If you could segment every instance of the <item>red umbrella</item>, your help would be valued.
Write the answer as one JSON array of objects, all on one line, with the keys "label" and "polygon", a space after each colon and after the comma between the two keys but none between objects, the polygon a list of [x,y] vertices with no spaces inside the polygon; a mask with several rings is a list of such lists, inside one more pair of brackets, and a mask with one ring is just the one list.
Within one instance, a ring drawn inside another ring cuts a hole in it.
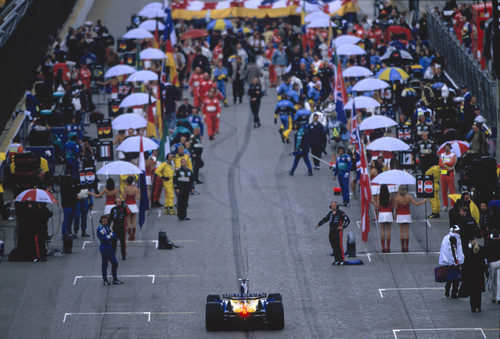
[{"label": "red umbrella", "polygon": [[207,31],[202,29],[194,29],[185,33],[181,36],[181,40],[194,39],[202,37],[206,37],[209,35]]},{"label": "red umbrella", "polygon": [[439,148],[437,152],[438,156],[444,152],[444,148],[447,143],[451,144],[451,152],[452,152],[458,157],[459,157],[463,154],[469,150],[469,145],[467,142],[458,140],[453,140],[455,141],[451,141],[443,143]]},{"label": "red umbrella", "polygon": [[49,203],[53,204],[54,203],[58,203],[55,197],[50,192],[40,189],[30,189],[24,191],[17,196],[15,200],[17,202],[38,202]]}]

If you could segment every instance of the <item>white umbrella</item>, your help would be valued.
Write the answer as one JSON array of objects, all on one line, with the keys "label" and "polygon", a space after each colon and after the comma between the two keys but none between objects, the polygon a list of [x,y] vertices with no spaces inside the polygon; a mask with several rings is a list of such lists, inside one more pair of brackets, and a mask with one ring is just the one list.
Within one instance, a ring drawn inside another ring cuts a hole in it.
[{"label": "white umbrella", "polygon": [[121,64],[112,67],[108,69],[104,76],[105,78],[114,77],[130,74],[134,73],[137,70],[133,67],[128,65],[121,65]]},{"label": "white umbrella", "polygon": [[16,203],[17,202],[40,202],[53,204],[54,203],[58,203],[57,199],[53,196],[53,194],[45,190],[39,189],[30,189],[22,192],[15,198]]},{"label": "white umbrella", "polygon": [[373,72],[367,68],[366,67],[358,66],[353,66],[345,69],[341,74],[345,77],[361,77],[372,76]]},{"label": "white umbrella", "polygon": [[[391,56],[392,52],[396,51],[398,50],[397,49],[393,47],[389,47],[386,52],[382,55],[380,59],[382,60],[386,60],[387,59]],[[409,52],[402,50],[397,51],[399,52],[401,56],[401,58],[405,59],[412,60],[413,58]]]},{"label": "white umbrella", "polygon": [[382,137],[372,142],[367,146],[367,150],[376,151],[390,151],[388,152],[397,151],[406,151],[410,149],[410,148],[406,143],[399,139],[392,137]]},{"label": "white umbrella", "polygon": [[372,183],[382,185],[380,184],[395,185],[415,185],[416,181],[415,177],[408,173],[400,170],[390,170],[382,173],[375,177],[372,181]]},{"label": "white umbrella", "polygon": [[165,18],[165,12],[162,8],[154,7],[150,7],[148,8],[143,8],[138,14],[139,16],[144,17],[150,19],[161,18]]},{"label": "white umbrella", "polygon": [[122,108],[145,105],[151,102],[152,103],[156,101],[154,97],[149,95],[145,93],[134,93],[125,97],[120,104],[121,109]]},{"label": "white umbrella", "polygon": [[101,175],[130,175],[141,174],[143,173],[138,167],[133,164],[129,162],[118,160],[120,161],[114,161],[105,165],[98,170],[96,174]]},{"label": "white umbrella", "polygon": [[330,20],[330,16],[327,14],[321,11],[317,11],[319,12],[314,12],[307,15],[304,19],[306,24],[308,24],[316,20],[321,19],[325,19]]},{"label": "white umbrella", "polygon": [[345,107],[343,108],[346,109],[352,110],[353,108],[353,103],[355,103],[356,109],[363,109],[379,107],[380,103],[376,100],[370,97],[364,96],[359,96],[352,99],[352,98],[347,102]]},{"label": "white umbrella", "polygon": [[368,78],[369,79],[364,79],[360,81],[353,86],[352,90],[358,92],[370,91],[382,89],[389,87],[390,85],[386,82],[380,79]]},{"label": "white umbrella", "polygon": [[148,48],[140,52],[140,59],[143,60],[162,60],[166,58],[166,54],[162,51],[159,49],[152,48]]},{"label": "white umbrella", "polygon": [[134,129],[138,129],[143,128],[147,126],[147,120],[141,116],[135,113],[125,113],[127,114],[122,114],[112,120],[112,128],[115,130],[127,130],[131,128]]},{"label": "white umbrella", "polygon": [[307,23],[307,28],[318,28],[333,27],[337,26],[335,24],[331,22],[329,18],[325,18],[321,19],[317,19],[312,22],[308,24]]},{"label": "white umbrella", "polygon": [[154,2],[150,3],[144,6],[142,9],[143,10],[151,8],[156,8],[163,9],[163,4],[159,2]]},{"label": "white umbrella", "polygon": [[381,128],[387,128],[398,125],[397,124],[397,122],[390,118],[380,115],[374,115],[363,120],[359,126],[360,131],[361,130],[371,130]]},{"label": "white umbrella", "polygon": [[[140,152],[140,142],[141,136],[133,136],[127,138],[118,146],[117,151],[128,152]],[[146,137],[142,137],[143,143],[143,150],[146,151],[152,151],[157,149],[158,148],[158,144],[151,139]]]},{"label": "white umbrella", "polygon": [[338,48],[339,47],[345,44],[354,44],[358,43],[361,39],[358,37],[350,35],[341,35],[334,39],[334,46]]},{"label": "white umbrella", "polygon": [[147,39],[154,38],[153,34],[146,30],[141,28],[136,28],[134,29],[129,30],[131,31],[126,32],[124,36],[122,37],[125,39],[136,39],[140,40],[143,39]]},{"label": "white umbrella", "polygon": [[362,55],[366,54],[366,51],[360,47],[356,45],[352,44],[344,44],[339,47],[336,49],[337,55]]},{"label": "white umbrella", "polygon": [[[152,71],[148,70],[139,70],[141,71],[137,71],[129,76],[126,81],[133,82],[154,81],[158,81],[158,74]],[[142,94],[144,93],[139,93]]]},{"label": "white umbrella", "polygon": [[148,31],[153,32],[157,29],[162,31],[165,29],[165,25],[163,23],[156,20],[146,20],[139,25],[138,28],[147,30]]}]

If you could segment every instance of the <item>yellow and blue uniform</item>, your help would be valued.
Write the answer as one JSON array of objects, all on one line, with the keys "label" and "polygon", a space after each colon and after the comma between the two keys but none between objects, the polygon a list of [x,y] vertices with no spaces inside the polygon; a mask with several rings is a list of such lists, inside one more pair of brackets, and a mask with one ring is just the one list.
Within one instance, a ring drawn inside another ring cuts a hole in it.
[{"label": "yellow and blue uniform", "polygon": [[111,229],[108,225],[99,225],[97,231],[97,235],[100,241],[100,251],[102,259],[102,277],[104,281],[107,281],[107,272],[108,260],[112,265],[112,275],[114,280],[117,280],[117,273],[118,263],[115,256],[112,245],[116,235]]},{"label": "yellow and blue uniform", "polygon": [[338,178],[339,183],[341,190],[344,204],[348,204],[350,202],[349,189],[349,178],[350,172],[352,165],[352,161],[350,156],[346,154],[342,154],[337,158],[336,165],[335,174]]},{"label": "yellow and blue uniform", "polygon": [[303,125],[308,124],[311,115],[311,111],[304,108],[302,108],[297,111],[293,119],[295,124],[300,126]]},{"label": "yellow and blue uniform", "polygon": [[295,113],[295,108],[292,102],[287,99],[283,99],[277,103],[275,111],[275,120],[279,114],[282,125],[280,129],[280,133],[284,139],[289,140],[289,136],[292,129],[292,117]]},{"label": "yellow and blue uniform", "polygon": [[227,70],[223,67],[221,68],[216,68],[214,71],[214,80],[216,81],[217,87],[219,91],[222,95],[224,99],[224,102],[227,102],[226,95],[226,83],[228,75]]}]

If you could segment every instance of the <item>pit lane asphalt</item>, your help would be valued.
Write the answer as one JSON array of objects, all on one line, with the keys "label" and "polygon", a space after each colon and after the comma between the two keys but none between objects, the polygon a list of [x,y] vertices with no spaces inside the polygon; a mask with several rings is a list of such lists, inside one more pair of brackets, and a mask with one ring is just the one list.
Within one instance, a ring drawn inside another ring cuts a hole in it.
[{"label": "pit lane asphalt", "polygon": [[[45,263],[9,263],[4,259],[0,266],[0,337],[13,338],[166,337],[170,338],[189,337],[377,338],[394,338],[393,329],[426,328],[484,328],[488,337],[498,337],[498,330],[499,307],[488,302],[483,293],[483,313],[471,314],[467,300],[446,300],[441,290],[388,290],[393,288],[444,287],[433,281],[433,269],[437,264],[437,254],[382,254],[365,255],[381,251],[374,223],[367,243],[361,243],[361,233],[356,223],[360,218],[359,200],[352,200],[351,208],[344,208],[353,222],[346,231],[353,231],[358,241],[357,250],[365,266],[332,267],[327,225],[315,231],[312,227],[328,212],[329,201],[341,199],[333,196],[332,173],[323,166],[310,177],[305,177],[305,165],[301,162],[293,178],[284,173],[290,168],[292,145],[282,145],[273,119],[276,92],[272,88],[263,100],[261,112],[262,128],[252,129],[248,101],[222,109],[220,133],[214,141],[204,140],[205,167],[201,170],[203,183],[195,188],[202,194],[190,198],[188,214],[192,221],[178,222],[176,217],[159,214],[157,209],[150,211],[140,237],[144,242],[129,243],[127,261],[119,260],[118,271],[126,285],[103,287],[100,278],[100,256],[96,242],[83,245],[83,239],[75,240],[73,254],[58,258],[52,257]],[[280,292],[283,296],[286,322],[284,331],[268,331],[207,333],[204,327],[204,307],[207,294],[237,292],[237,277],[250,278],[250,292]],[[130,14],[144,5],[146,1],[97,0],[89,16],[90,21],[102,17],[114,36],[124,33]],[[461,338],[482,337],[481,331],[399,332],[398,337]],[[441,239],[449,231],[445,218],[430,223],[429,234],[429,251],[439,251]],[[410,251],[425,252],[425,222],[415,222],[410,227]],[[157,250],[149,240],[155,240],[159,229],[166,229],[169,237],[183,247],[170,251]],[[399,229],[393,225],[392,251],[399,251]],[[424,219],[424,208],[412,208],[414,220]],[[104,202],[96,200],[95,211],[102,211]],[[94,215],[95,228],[100,213]]]}]

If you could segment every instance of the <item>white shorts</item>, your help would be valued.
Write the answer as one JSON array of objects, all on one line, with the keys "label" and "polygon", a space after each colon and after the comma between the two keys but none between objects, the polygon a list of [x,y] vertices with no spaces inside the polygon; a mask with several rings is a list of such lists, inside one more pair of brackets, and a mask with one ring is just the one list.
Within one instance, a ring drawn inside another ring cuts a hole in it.
[{"label": "white shorts", "polygon": [[150,186],[151,184],[152,186],[152,176],[148,175],[147,177],[146,175],[146,185]]},{"label": "white shorts", "polygon": [[111,209],[116,205],[105,205],[104,209],[104,213],[105,215],[109,215],[111,211]]},{"label": "white shorts", "polygon": [[139,211],[137,204],[132,204],[134,205],[127,205],[127,206],[129,209],[131,213],[138,213]]},{"label": "white shorts", "polygon": [[399,223],[408,223],[408,224],[412,222],[412,220],[411,215],[397,215],[396,222]]},{"label": "white shorts", "polygon": [[393,216],[392,212],[379,212],[378,217],[378,222],[381,223],[392,223],[393,221]]}]

